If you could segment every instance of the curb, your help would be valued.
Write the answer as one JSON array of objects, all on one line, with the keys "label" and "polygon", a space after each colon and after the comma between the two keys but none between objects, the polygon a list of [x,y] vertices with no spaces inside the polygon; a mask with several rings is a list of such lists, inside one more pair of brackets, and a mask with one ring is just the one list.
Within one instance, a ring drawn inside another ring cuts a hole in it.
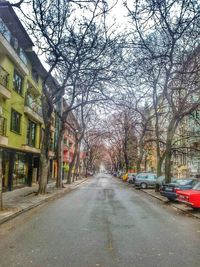
[{"label": "curb", "polygon": [[[191,215],[189,216],[193,217],[197,219],[200,219],[200,217],[195,214],[191,213],[190,212],[183,209],[175,204],[172,203],[169,205],[176,209],[181,211],[186,214]],[[146,190],[141,189],[139,190],[149,195],[150,196],[155,198],[159,200],[164,203],[165,201],[158,196],[157,196],[153,194],[152,194]]]},{"label": "curb", "polygon": [[74,184],[76,185],[71,184],[71,188],[64,188],[63,191],[56,193],[55,193],[52,195],[50,195],[46,198],[37,203],[31,205],[25,208],[19,210],[10,215],[2,219],[0,219],[0,225],[26,212],[43,204],[52,200],[60,198],[69,192],[70,192],[76,189],[77,186],[83,183],[89,179],[90,178],[85,178],[84,180],[80,181],[81,182]]}]

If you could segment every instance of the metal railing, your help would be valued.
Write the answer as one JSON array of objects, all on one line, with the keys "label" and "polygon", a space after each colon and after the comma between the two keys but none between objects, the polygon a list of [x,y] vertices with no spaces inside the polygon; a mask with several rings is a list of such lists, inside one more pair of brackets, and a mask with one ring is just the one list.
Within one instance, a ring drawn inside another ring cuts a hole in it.
[{"label": "metal railing", "polygon": [[33,80],[36,84],[38,84],[39,78],[38,74],[37,73],[32,71],[31,75]]},{"label": "metal railing", "polygon": [[2,136],[6,136],[7,121],[7,119],[1,116],[0,117],[0,135]]},{"label": "metal railing", "polygon": [[43,117],[42,111],[42,107],[39,105],[38,100],[39,99],[34,99],[30,94],[26,94],[25,101],[25,105],[27,106],[35,112],[40,116]]},{"label": "metal railing", "polygon": [[7,88],[8,88],[9,74],[1,65],[0,67],[0,84]]},{"label": "metal railing", "polygon": [[25,52],[18,44],[18,40],[13,36],[8,28],[1,18],[0,19],[0,32],[4,37],[10,44],[16,52],[21,60],[26,66],[28,62],[27,57]]}]

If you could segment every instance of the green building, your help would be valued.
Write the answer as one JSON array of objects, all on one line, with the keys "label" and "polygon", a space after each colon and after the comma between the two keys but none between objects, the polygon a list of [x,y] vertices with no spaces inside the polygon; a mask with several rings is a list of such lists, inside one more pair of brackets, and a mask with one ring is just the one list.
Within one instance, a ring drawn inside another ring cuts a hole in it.
[{"label": "green building", "polygon": [[[43,120],[41,104],[42,80],[46,73],[36,54],[32,51],[33,45],[32,41],[19,20],[11,6],[8,2],[0,2],[0,148],[2,152],[3,180],[3,186],[4,190],[11,190],[23,186],[30,185],[38,180],[40,148],[43,128]],[[52,160],[55,155],[51,150],[49,155]],[[53,134],[55,130],[52,125],[52,143],[53,141]]]}]

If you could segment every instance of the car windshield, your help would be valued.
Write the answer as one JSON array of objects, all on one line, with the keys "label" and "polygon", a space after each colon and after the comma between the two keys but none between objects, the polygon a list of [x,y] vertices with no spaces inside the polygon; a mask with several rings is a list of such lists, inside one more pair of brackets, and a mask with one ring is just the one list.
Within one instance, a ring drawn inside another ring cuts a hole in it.
[{"label": "car windshield", "polygon": [[191,183],[192,179],[182,179],[174,181],[174,183],[177,183],[179,185],[186,185],[190,183]]},{"label": "car windshield", "polygon": [[195,190],[200,190],[200,183],[198,183],[192,188]]}]

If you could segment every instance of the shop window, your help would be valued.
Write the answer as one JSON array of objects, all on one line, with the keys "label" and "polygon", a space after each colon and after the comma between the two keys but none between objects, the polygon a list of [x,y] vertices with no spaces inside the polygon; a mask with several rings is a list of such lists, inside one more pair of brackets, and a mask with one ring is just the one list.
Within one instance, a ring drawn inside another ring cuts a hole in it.
[{"label": "shop window", "polygon": [[27,184],[27,175],[28,169],[27,165],[26,158],[25,154],[21,153],[16,153],[15,158],[14,166],[13,177],[13,187],[21,187],[19,186]]},{"label": "shop window", "polygon": [[11,111],[11,131],[13,131],[17,133],[21,133],[20,132],[21,116],[22,115],[13,109]]},{"label": "shop window", "polygon": [[36,123],[32,122],[33,121],[28,121],[27,136],[27,143],[29,146],[33,146],[33,147],[35,146],[36,136],[36,130],[37,126]]},{"label": "shop window", "polygon": [[14,88],[13,88],[18,94],[22,95],[22,86],[23,80],[20,74],[15,70],[14,72],[13,83]]}]

